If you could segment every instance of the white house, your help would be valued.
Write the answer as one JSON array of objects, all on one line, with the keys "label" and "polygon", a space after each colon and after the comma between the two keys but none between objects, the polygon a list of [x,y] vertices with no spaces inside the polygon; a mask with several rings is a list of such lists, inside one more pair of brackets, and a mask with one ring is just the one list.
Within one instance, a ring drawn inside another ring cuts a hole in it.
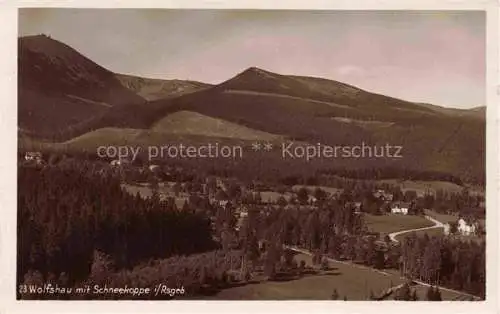
[{"label": "white house", "polygon": [[122,158],[124,157],[117,159],[111,161],[110,164],[112,166],[124,166],[132,163],[132,161],[128,158]]},{"label": "white house", "polygon": [[405,203],[394,203],[391,209],[391,213],[396,214],[400,214],[407,215],[408,213],[409,205]]},{"label": "white house", "polygon": [[354,208],[354,212],[357,214],[361,213],[362,211],[362,203],[360,202],[354,202],[353,204]]},{"label": "white house", "polygon": [[317,198],[311,195],[309,195],[308,198],[308,203],[312,205],[316,205],[317,203]]},{"label": "white house", "polygon": [[373,196],[378,199],[385,201],[391,202],[393,199],[393,194],[385,192],[384,190],[380,190],[380,189],[373,192]]},{"label": "white house", "polygon": [[40,163],[44,160],[42,160],[42,156],[41,152],[26,152],[25,155],[25,160],[28,161],[34,161],[38,163]]},{"label": "white house", "polygon": [[220,200],[216,203],[218,203],[218,205],[224,208],[226,208],[226,207],[229,202],[228,200]]},{"label": "white house", "polygon": [[117,160],[112,160],[110,163],[110,165],[114,167],[118,166],[122,165],[121,164],[120,160],[116,159]]},{"label": "white house", "polygon": [[236,218],[238,219],[235,228],[238,232],[239,231],[245,222],[248,216],[248,212],[246,211],[242,211],[238,214],[240,215]]},{"label": "white house", "polygon": [[468,223],[462,218],[461,217],[458,221],[458,224],[457,229],[460,234],[465,235],[474,235],[476,231],[476,225],[473,223]]}]

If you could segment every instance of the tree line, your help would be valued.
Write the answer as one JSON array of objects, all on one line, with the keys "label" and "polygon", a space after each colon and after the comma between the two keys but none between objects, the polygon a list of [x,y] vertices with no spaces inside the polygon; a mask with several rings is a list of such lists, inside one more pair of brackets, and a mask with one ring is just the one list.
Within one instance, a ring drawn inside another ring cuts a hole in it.
[{"label": "tree line", "polygon": [[119,180],[111,176],[102,176],[92,171],[90,164],[82,164],[77,168],[63,169],[59,167],[38,167],[20,166],[18,170],[18,265],[17,280],[21,284],[27,271],[38,271],[46,278],[63,276],[69,284],[86,279],[90,273],[94,251],[98,250],[110,256],[117,268],[127,268],[149,259],[207,251],[218,247],[212,238],[210,222],[206,216],[186,211],[173,210],[172,204],[161,202],[156,196],[146,200],[137,195],[133,196],[122,190]]},{"label": "tree line", "polygon": [[441,285],[476,295],[485,298],[486,265],[486,261],[485,257],[486,247],[485,241],[478,242],[472,241],[463,241],[442,237],[430,237],[426,234],[422,237],[418,237],[414,234],[405,238],[401,245],[401,257],[400,270],[402,274],[411,278],[421,280],[430,284]]}]

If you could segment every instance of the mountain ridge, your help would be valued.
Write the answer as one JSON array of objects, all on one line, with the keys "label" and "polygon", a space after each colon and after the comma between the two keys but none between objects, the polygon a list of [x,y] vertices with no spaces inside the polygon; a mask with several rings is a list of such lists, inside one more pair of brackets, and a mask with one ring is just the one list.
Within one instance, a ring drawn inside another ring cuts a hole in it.
[{"label": "mountain ridge", "polygon": [[[158,80],[114,73],[94,63],[77,52],[63,48],[63,56],[50,52],[59,45],[54,41],[50,41],[50,47],[45,49],[47,38],[43,38],[40,48],[21,50],[19,61],[20,72],[19,125],[23,137],[45,138],[53,142],[63,142],[86,133],[106,128],[116,130],[108,134],[116,135],[118,130],[149,130],[161,120],[170,121],[177,112],[191,112],[196,117],[202,116],[203,126],[211,128],[206,134],[221,135],[222,130],[238,130],[239,136],[251,136],[258,138],[267,134],[303,143],[322,143],[332,145],[356,145],[362,142],[373,145],[383,145],[389,143],[406,146],[405,160],[397,163],[402,167],[415,167],[477,177],[484,177],[485,119],[480,117],[484,109],[474,108],[469,115],[458,109],[449,110],[433,105],[420,104],[370,92],[348,84],[323,78],[278,74],[255,67],[249,67],[220,84],[212,85],[199,82],[175,80]],[[191,116],[182,120],[182,127],[176,124],[169,123],[165,126],[180,134],[196,131],[196,136],[202,136],[198,119]],[[72,90],[70,82],[76,78],[88,83],[87,88]],[[125,102],[114,102],[105,96],[116,93],[123,95]],[[42,82],[47,73],[55,74],[53,82]],[[44,100],[36,108],[25,99]],[[79,67],[67,62],[65,53],[70,60],[80,60]],[[39,65],[47,67],[41,73],[35,74]],[[218,130],[218,120],[227,125]],[[50,84],[48,89],[41,88],[37,84]],[[157,141],[164,133],[160,133],[153,135]],[[92,140],[100,141],[98,136],[90,136]],[[66,123],[58,123],[59,117]],[[152,100],[147,100],[137,94],[141,95]]]},{"label": "mountain ridge", "polygon": [[107,111],[107,107],[119,106],[144,103],[144,99],[121,85],[112,72],[99,65],[69,46],[45,35],[36,35],[18,38],[18,84],[19,126],[41,136],[49,136],[54,132],[92,118]]},{"label": "mountain ridge", "polygon": [[213,85],[197,81],[173,79],[169,80],[161,79],[156,79],[133,75],[116,73],[115,75],[124,87],[128,88],[148,101],[161,99],[175,97],[194,92],[211,87]]}]

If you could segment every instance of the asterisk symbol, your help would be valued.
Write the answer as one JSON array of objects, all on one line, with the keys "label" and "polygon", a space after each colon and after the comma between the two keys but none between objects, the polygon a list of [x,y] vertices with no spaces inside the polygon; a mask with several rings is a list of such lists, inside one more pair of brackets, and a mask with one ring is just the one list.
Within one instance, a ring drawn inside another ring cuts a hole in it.
[{"label": "asterisk symbol", "polygon": [[252,149],[255,151],[260,151],[261,149],[261,144],[259,143],[253,143],[252,145]]},{"label": "asterisk symbol", "polygon": [[267,151],[271,151],[272,149],[272,145],[271,143],[268,143],[264,144],[264,150]]}]

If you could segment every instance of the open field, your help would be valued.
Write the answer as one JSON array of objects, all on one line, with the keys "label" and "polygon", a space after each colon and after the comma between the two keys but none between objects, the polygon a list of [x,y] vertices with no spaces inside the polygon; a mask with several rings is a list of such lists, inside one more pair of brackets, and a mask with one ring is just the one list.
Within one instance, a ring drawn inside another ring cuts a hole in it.
[{"label": "open field", "polygon": [[431,193],[433,194],[438,190],[445,190],[445,191],[457,193],[462,191],[463,187],[454,183],[442,181],[413,181],[405,180],[389,179],[377,181],[379,183],[384,183],[399,186],[403,192],[410,190],[416,191],[418,196],[423,196],[427,193]]},{"label": "open field", "polygon": [[419,237],[424,236],[426,233],[429,237],[438,236],[442,236],[444,235],[443,230],[443,228],[434,228],[430,229],[418,231],[406,233],[396,236],[396,240],[401,242],[404,238],[414,233]]},{"label": "open field", "polygon": [[218,137],[228,137],[249,140],[258,140],[262,141],[283,140],[282,136],[276,135],[239,125],[231,122],[190,111],[178,111],[156,122],[151,129],[152,131],[156,131],[168,133],[189,134]]},{"label": "open field", "polygon": [[388,234],[394,232],[410,229],[420,228],[433,226],[433,223],[420,216],[390,214],[378,216],[373,215],[364,213],[364,220],[369,231],[374,232],[378,232],[382,234]]},{"label": "open field", "polygon": [[425,210],[425,214],[438,220],[443,223],[455,223],[457,222],[459,218],[458,214],[441,214],[436,212],[432,210]]},{"label": "open field", "polygon": [[[459,219],[459,215],[457,214],[441,214],[431,210],[425,210],[426,215],[428,215],[438,220],[443,223],[456,223]],[[487,225],[486,224],[485,219],[479,219],[479,223],[483,226]]]},{"label": "open field", "polygon": [[319,188],[330,194],[335,194],[340,193],[344,190],[336,188],[325,186],[306,185],[295,185],[291,188],[295,191],[297,191],[301,188],[304,187],[310,191],[312,193],[314,193],[315,188]]},{"label": "open field", "polygon": [[[175,198],[175,202],[178,209],[182,208],[184,204],[188,197],[185,193],[180,193],[178,197],[177,197],[172,193],[170,188],[161,184],[158,189],[161,196],[166,197],[170,196]],[[126,188],[124,189],[131,194],[136,195],[138,191],[143,198],[147,198],[152,196],[152,191],[149,186],[122,184],[122,188]]]},{"label": "open field", "polygon": [[[292,299],[329,300],[334,289],[338,289],[339,299],[343,299],[345,295],[348,300],[366,300],[370,295],[370,289],[374,292],[381,291],[390,287],[391,283],[395,285],[399,284],[403,282],[398,276],[385,276],[370,269],[362,269],[346,264],[331,262],[329,271],[317,274],[307,275],[300,279],[280,282],[274,281],[267,281],[260,283],[247,285],[223,290],[213,298],[218,299],[239,300],[237,299],[254,300],[275,300]],[[302,259],[308,266],[312,266],[312,261],[310,256],[303,254],[296,254],[295,259],[299,264]]]},{"label": "open field", "polygon": [[281,194],[277,192],[271,191],[261,191],[263,192],[259,192],[261,196],[262,201],[267,202],[274,203],[283,195],[284,198],[289,202],[293,195],[292,194],[287,192],[288,193]]},{"label": "open field", "polygon": [[[392,286],[396,286],[405,282],[399,275],[396,270],[392,270],[381,273],[369,268],[332,261],[330,264],[330,270],[316,274],[306,275],[302,278],[288,281],[265,281],[227,289],[221,291],[211,298],[219,300],[283,300],[287,299],[304,300],[330,300],[333,290],[336,289],[339,295],[339,300],[343,300],[345,296],[349,300],[368,300],[371,291],[377,295]],[[443,300],[453,300],[459,298],[466,298],[462,295],[451,291],[441,291]],[[299,264],[302,259],[308,266],[312,266],[312,262],[311,257],[305,254],[296,254],[295,259]],[[417,294],[420,300],[425,300],[427,287],[421,286],[414,286],[417,290]]]}]

